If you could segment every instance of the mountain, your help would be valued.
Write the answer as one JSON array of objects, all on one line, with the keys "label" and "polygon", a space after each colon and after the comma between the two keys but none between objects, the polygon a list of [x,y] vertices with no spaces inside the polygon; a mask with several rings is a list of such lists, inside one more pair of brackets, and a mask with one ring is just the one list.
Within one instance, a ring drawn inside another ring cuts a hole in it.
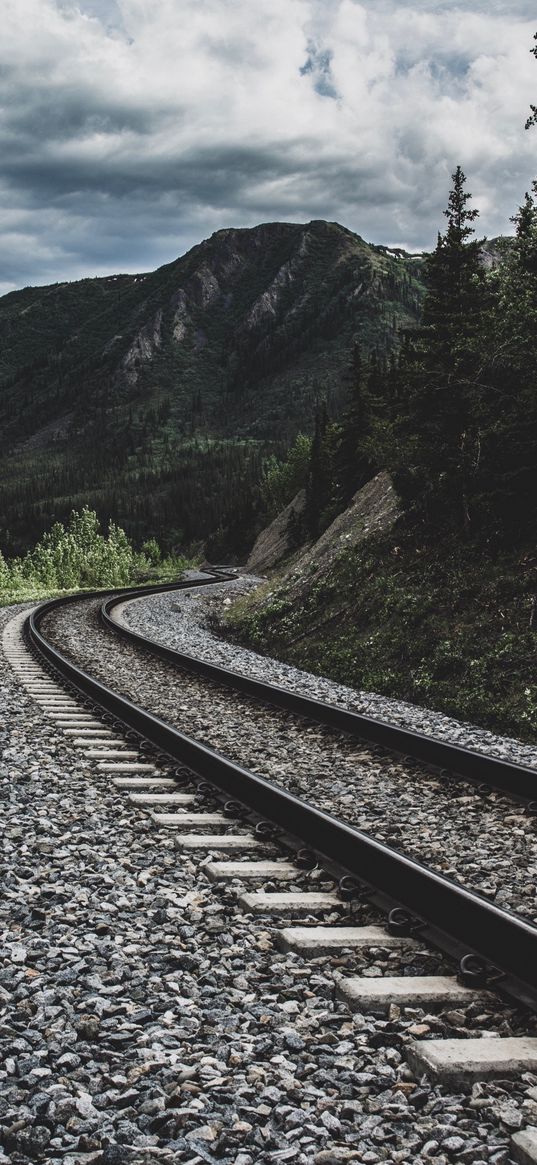
[{"label": "mountain", "polygon": [[283,451],[298,432],[311,430],[316,406],[323,398],[335,417],[345,405],[349,367],[355,341],[384,355],[397,346],[399,330],[418,321],[423,292],[420,276],[423,257],[372,245],[338,224],[316,221],[306,224],[269,223],[250,229],[223,229],[175,261],[151,273],[112,276],[17,291],[0,298],[0,423],[3,439],[0,454],[0,544],[9,553],[23,549],[55,518],[64,519],[72,508],[88,502],[103,518],[114,517],[138,540],[153,533],[176,545],[203,538],[225,524],[228,508],[249,492],[268,450]]}]

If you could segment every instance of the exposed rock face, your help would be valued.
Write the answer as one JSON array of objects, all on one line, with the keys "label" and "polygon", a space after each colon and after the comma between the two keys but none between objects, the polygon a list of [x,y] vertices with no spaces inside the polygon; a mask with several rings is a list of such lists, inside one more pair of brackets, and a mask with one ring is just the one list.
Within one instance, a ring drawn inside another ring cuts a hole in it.
[{"label": "exposed rock face", "polygon": [[[112,399],[126,409],[143,394],[147,406],[167,392],[179,433],[189,424],[192,395],[203,394],[203,429],[212,436],[268,438],[290,436],[311,419],[321,377],[324,390],[337,410],[342,382],[356,337],[365,349],[393,347],[399,329],[419,319],[423,291],[420,262],[410,254],[398,260],[337,224],[315,221],[308,224],[266,223],[254,228],[221,230],[170,264],[144,276],[116,276],[47,288],[32,288],[0,298],[0,423],[4,427],[8,447],[16,433],[20,398],[27,389],[47,403],[47,422],[55,409],[76,406],[78,430],[83,444],[86,420],[94,416],[94,397],[100,402],[105,382]],[[58,397],[54,362],[49,356],[61,352],[62,392]],[[80,390],[82,368],[84,395]]]},{"label": "exposed rock face", "polygon": [[481,263],[486,270],[491,270],[499,266],[508,256],[513,240],[509,237],[498,237],[491,239],[487,239],[481,249],[480,255]]},{"label": "exposed rock face", "polygon": [[[278,581],[298,595],[328,573],[333,562],[344,550],[355,548],[373,535],[388,530],[399,516],[400,504],[389,474],[383,470],[355,494],[349,507],[337,517],[316,542],[301,550],[290,561],[287,572]],[[301,491],[297,496],[259,536],[248,560],[247,569],[255,573],[263,573],[272,569],[292,554],[293,548],[293,508],[298,516],[304,512],[306,491]]]},{"label": "exposed rock face", "polygon": [[139,369],[142,364],[150,362],[156,350],[160,349],[162,342],[162,328],[163,310],[159,309],[151,323],[146,324],[136,336],[123,361],[123,369],[129,383],[134,384],[138,381]]},{"label": "exposed rock face", "polygon": [[262,574],[271,569],[291,554],[296,547],[295,536],[295,522],[301,518],[304,512],[306,497],[305,490],[302,489],[289,504],[274,520],[271,524],[260,533],[255,543],[247,563],[247,570],[255,574]]},{"label": "exposed rock face", "polygon": [[310,547],[294,562],[292,573],[301,578],[307,573],[308,584],[313,585],[317,578],[325,574],[334,560],[342,551],[356,547],[372,535],[385,531],[391,527],[400,513],[399,501],[388,472],[382,471],[355,494],[349,507],[339,515],[314,544]]},{"label": "exposed rock face", "polygon": [[173,318],[173,337],[177,342],[181,342],[185,337],[187,333],[187,317],[188,319],[186,296],[185,292],[181,289],[174,298],[172,304],[175,308],[175,314]]}]

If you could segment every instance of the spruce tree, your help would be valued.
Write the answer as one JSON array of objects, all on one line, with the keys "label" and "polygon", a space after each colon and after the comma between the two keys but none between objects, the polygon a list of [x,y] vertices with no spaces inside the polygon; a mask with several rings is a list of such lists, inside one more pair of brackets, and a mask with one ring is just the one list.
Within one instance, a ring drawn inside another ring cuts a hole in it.
[{"label": "spruce tree", "polygon": [[350,399],[341,424],[340,437],[336,454],[335,472],[336,476],[335,488],[338,502],[345,506],[361,483],[364,469],[360,446],[362,440],[366,434],[368,426],[366,391],[366,370],[360,345],[357,341],[354,345],[350,373]]},{"label": "spruce tree", "polygon": [[437,246],[427,261],[425,273],[428,290],[424,306],[424,327],[410,339],[403,353],[399,388],[403,418],[399,425],[399,449],[400,489],[414,497],[418,506],[427,516],[470,535],[472,528],[472,491],[479,460],[479,422],[480,400],[483,389],[480,373],[481,364],[478,339],[486,298],[484,273],[480,260],[481,243],[472,238],[478,211],[468,206],[471,196],[465,189],[466,178],[459,165],[453,176],[453,185],[445,214],[448,220],[447,230],[438,236]]},{"label": "spruce tree", "polygon": [[306,488],[306,501],[304,517],[306,529],[313,540],[319,536],[321,515],[327,503],[329,484],[327,475],[325,451],[324,445],[328,423],[326,404],[325,403],[316,411],[315,426],[311,447],[308,477]]},{"label": "spruce tree", "polygon": [[513,221],[516,227],[515,238],[506,249],[503,259],[490,278],[492,301],[482,339],[483,363],[487,365],[488,390],[483,406],[482,430],[483,434],[479,476],[479,506],[486,529],[503,542],[514,543],[534,531],[537,512],[537,206],[533,195],[528,194]]}]

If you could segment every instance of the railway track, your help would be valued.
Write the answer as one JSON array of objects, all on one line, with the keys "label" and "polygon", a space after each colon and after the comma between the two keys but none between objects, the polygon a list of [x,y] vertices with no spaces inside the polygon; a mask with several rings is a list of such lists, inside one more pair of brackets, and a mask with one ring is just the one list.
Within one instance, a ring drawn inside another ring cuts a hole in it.
[{"label": "railway track", "polygon": [[[399,930],[425,924],[433,941],[462,961],[469,952],[478,953],[485,961],[502,972],[505,987],[519,998],[533,1002],[537,988],[537,962],[535,958],[535,927],[514,913],[498,909],[494,903],[432,870],[359,830],[251,771],[214,748],[208,748],[161,718],[133,705],[133,701],[102,690],[90,677],[77,678],[87,693],[146,738],[223,791],[225,795],[267,818],[295,840],[295,848],[308,847],[355,878],[361,892],[383,896],[384,904],[408,913],[406,924],[399,912]],[[451,771],[455,764],[477,764],[486,772],[488,758],[402,729],[394,729],[394,737],[407,755],[410,741],[419,740],[417,751],[425,751],[439,761],[451,760]],[[334,711],[353,727],[351,737],[359,731],[362,737],[371,729],[376,738],[379,723],[308,699],[280,688],[274,697],[295,713],[297,698],[300,711],[313,708],[311,718],[327,720]],[[172,663],[173,668],[196,667],[196,663],[183,655],[142,640],[111,621],[110,613],[126,596],[113,596],[97,606],[108,628]],[[520,797],[521,774],[528,785],[536,779],[533,771],[493,759],[491,769],[505,784],[511,771]],[[57,653],[35,627],[33,634],[52,662],[59,662]],[[272,686],[254,681],[255,702],[263,689],[263,703],[273,703]],[[49,614],[59,609],[55,601],[40,610],[39,622],[46,625]],[[210,667],[209,681],[219,683],[223,669]],[[241,684],[242,677],[233,674],[227,678],[227,685]],[[469,981],[475,974],[467,971],[468,959],[462,971]],[[484,966],[479,977],[484,983],[488,972]],[[303,720],[298,722],[298,733],[303,732]]]},{"label": "railway track", "polygon": [[[350,737],[252,699],[229,693],[229,689],[182,672],[160,660],[148,666],[146,655],[103,637],[98,621],[99,603],[78,603],[52,614],[47,631],[92,673],[145,706],[189,736],[205,741],[211,748],[362,831],[478,891],[495,902],[535,921],[533,887],[529,877],[537,863],[537,841],[523,806],[492,790],[488,797],[462,779],[450,779],[356,742]],[[506,830],[513,840],[508,852],[505,845]],[[461,809],[465,816],[465,831],[460,831]]]},{"label": "railway track", "polygon": [[[346,975],[337,986],[338,997],[354,1012],[395,1015],[403,1009],[488,1008],[491,989],[534,1009],[537,998],[537,929],[519,916],[497,908],[493,903],[282,789],[179,731],[176,727],[95,679],[57,649],[44,629],[49,615],[65,605],[64,599],[43,606],[28,619],[27,636],[40,662],[30,661],[14,630],[7,652],[17,672],[54,723],[136,809],[150,814],[154,825],[173,836],[180,852],[202,861],[204,874],[225,891],[230,884],[243,913],[273,927],[278,948],[305,961],[359,957],[377,947],[393,951],[396,960],[418,943],[445,952],[460,963],[459,979],[439,957],[444,975]],[[406,1051],[412,1073],[441,1081],[447,1087],[470,1087],[477,1081],[524,1072],[537,1074],[537,1040],[530,1034],[467,1038],[467,1029],[450,1039],[411,1039]],[[420,737],[413,754],[408,745],[419,736],[397,729],[397,751],[432,763],[431,743],[440,745],[443,758],[450,751],[452,771],[467,763],[465,777],[474,780],[488,767],[479,756],[479,770],[455,747]],[[298,710],[289,692],[258,690],[246,694],[306,714],[303,696]],[[378,724],[354,716],[345,731],[377,743]],[[529,798],[530,771],[502,764],[502,782],[509,768],[516,769],[516,796]],[[532,1133],[518,1133],[512,1151],[527,1154]],[[326,704],[309,708],[308,716],[328,727]],[[114,606],[129,597],[125,594],[104,600],[104,617],[109,620]],[[197,666],[159,647],[173,667]],[[225,683],[235,686],[243,680],[232,675]],[[527,1016],[528,1031],[535,1030]]]},{"label": "railway track", "polygon": [[[129,643],[145,650],[175,667],[228,687],[239,693],[349,735],[353,738],[386,749],[392,753],[430,766],[446,777],[459,776],[476,784],[484,794],[493,787],[527,804],[529,812],[537,812],[537,774],[535,769],[491,756],[346,709],[218,665],[166,646],[132,630],[116,617],[125,600],[120,596],[114,595],[103,602],[100,613],[103,626]],[[232,577],[222,572],[219,577],[223,582]],[[151,593],[160,593],[158,588]]]}]

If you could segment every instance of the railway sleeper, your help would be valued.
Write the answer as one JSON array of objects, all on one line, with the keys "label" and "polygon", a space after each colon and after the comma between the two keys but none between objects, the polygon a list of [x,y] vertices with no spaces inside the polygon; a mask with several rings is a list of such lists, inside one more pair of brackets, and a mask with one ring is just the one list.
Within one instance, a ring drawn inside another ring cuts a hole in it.
[{"label": "railway sleeper", "polygon": [[[118,766],[98,763],[103,751],[129,757],[128,765],[120,765],[120,771],[143,772],[144,776],[112,777],[113,785],[127,793],[134,808],[147,809],[155,826],[230,826],[230,817],[220,813],[159,814],[151,810],[152,804],[165,803],[187,804],[195,799],[191,794],[146,792],[153,789],[178,788],[175,779],[160,775],[154,765],[129,763],[136,754],[122,737],[89,715],[75,714],[78,704],[69,702],[70,716],[58,715],[57,704],[64,708],[60,686],[46,680],[46,674],[40,666],[27,663],[27,653],[19,648],[10,650],[10,637],[4,636],[4,650],[24,686],[58,729],[71,734],[70,743],[95,765],[96,773],[102,777],[117,770]],[[348,907],[336,894],[306,891],[282,893],[237,891],[238,906],[252,913],[293,919],[305,914],[311,924],[306,926],[284,926],[274,933],[280,949],[313,960],[332,954],[363,951],[377,946],[400,950],[416,945],[414,937],[390,935],[380,926],[341,926],[341,913]],[[477,1038],[412,1040],[405,1053],[410,1068],[419,1080],[430,1077],[448,1086],[467,1090],[474,1082],[537,1072],[537,1039],[529,1037],[483,1037]],[[456,1005],[483,998],[483,993],[461,985],[455,977],[431,976],[342,977],[337,990],[338,998],[354,1012],[388,1011],[392,1008]],[[291,880],[300,874],[298,868],[285,860],[228,862],[209,860],[200,869],[213,882],[264,880]],[[182,833],[177,840],[177,848],[186,852],[253,851],[261,855],[276,851],[274,837],[268,840],[251,833]],[[521,1165],[537,1162],[537,1128],[530,1126],[512,1135],[511,1148],[514,1159]],[[334,926],[317,925],[312,915],[328,913],[334,920]],[[104,740],[115,745],[112,751],[87,747]],[[58,693],[57,701],[44,696],[44,692]],[[144,793],[132,792],[143,787]]]}]

